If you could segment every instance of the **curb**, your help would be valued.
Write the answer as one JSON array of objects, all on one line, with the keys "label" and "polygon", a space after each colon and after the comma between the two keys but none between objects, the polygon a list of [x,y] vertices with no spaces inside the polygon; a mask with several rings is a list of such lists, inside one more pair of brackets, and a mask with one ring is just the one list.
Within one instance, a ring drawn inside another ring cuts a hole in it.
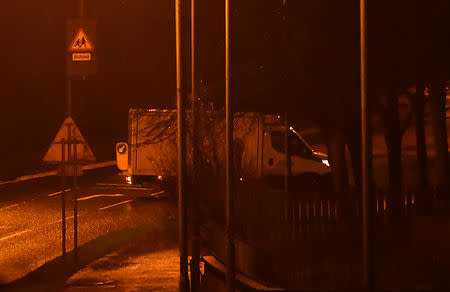
[{"label": "curb", "polygon": [[[17,183],[34,179],[43,178],[45,177],[57,175],[57,171],[55,169],[54,171],[50,171],[34,174],[21,176],[13,180],[7,181],[0,181],[0,186],[10,184]],[[83,171],[84,170],[89,170],[106,167],[113,166],[117,163],[114,159],[113,161],[109,161],[96,163],[82,166]]]}]

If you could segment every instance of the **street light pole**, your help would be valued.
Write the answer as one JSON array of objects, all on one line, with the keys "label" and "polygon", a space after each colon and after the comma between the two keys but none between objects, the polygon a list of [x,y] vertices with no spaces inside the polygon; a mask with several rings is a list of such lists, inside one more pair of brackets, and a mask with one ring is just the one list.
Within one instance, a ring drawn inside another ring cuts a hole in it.
[{"label": "street light pole", "polygon": [[188,260],[187,247],[188,249],[187,238],[187,227],[186,188],[186,143],[185,120],[185,112],[184,105],[187,99],[186,72],[186,35],[185,31],[186,25],[186,0],[175,0],[176,39],[176,63],[177,85],[177,128],[178,176],[178,220],[180,263],[179,292],[189,292]]},{"label": "street light pole", "polygon": [[370,292],[374,291],[373,264],[373,218],[372,214],[373,210],[373,202],[371,188],[371,143],[370,122],[370,111],[367,90],[367,4],[367,0],[360,0],[360,39],[361,85],[361,112],[362,134],[362,222],[362,243],[363,287],[364,291]]},{"label": "street light pole", "polygon": [[78,13],[80,18],[84,17],[85,4],[84,0],[79,0],[78,5],[78,11],[79,9]]},{"label": "street light pole", "polygon": [[226,292],[235,292],[235,251],[233,235],[233,165],[233,149],[232,145],[233,139],[233,113],[230,92],[230,0],[225,0],[225,85],[226,107],[226,229],[227,243],[226,248],[227,252],[226,271]]},{"label": "street light pole", "polygon": [[195,0],[191,0],[191,81],[191,97],[192,99],[191,104],[192,126],[192,162],[193,168],[190,192],[190,206],[192,238],[191,244],[192,248],[192,258],[190,263],[191,275],[191,292],[200,292],[200,237],[199,224],[200,222],[198,204],[199,200],[198,195],[198,163],[197,159],[199,158],[198,138],[198,109],[196,91],[196,39],[195,30],[196,26],[195,19]]}]

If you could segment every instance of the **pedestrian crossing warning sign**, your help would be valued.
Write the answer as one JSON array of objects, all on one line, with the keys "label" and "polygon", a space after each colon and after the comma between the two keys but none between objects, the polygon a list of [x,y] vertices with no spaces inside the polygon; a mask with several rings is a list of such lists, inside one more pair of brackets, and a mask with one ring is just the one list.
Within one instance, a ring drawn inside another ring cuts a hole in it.
[{"label": "pedestrian crossing warning sign", "polygon": [[93,51],[94,47],[92,43],[89,39],[83,28],[80,28],[77,33],[76,33],[74,38],[69,47],[69,51],[72,52],[76,52],[85,51],[83,52],[89,51]]},{"label": "pedestrian crossing warning sign", "polygon": [[64,156],[64,162],[73,161],[75,156],[74,154],[76,148],[76,159],[81,162],[86,161],[94,161],[96,160],[89,146],[71,117],[67,117],[60,129],[57,133],[48,150],[43,159],[44,162],[54,162],[59,163],[63,161]]}]

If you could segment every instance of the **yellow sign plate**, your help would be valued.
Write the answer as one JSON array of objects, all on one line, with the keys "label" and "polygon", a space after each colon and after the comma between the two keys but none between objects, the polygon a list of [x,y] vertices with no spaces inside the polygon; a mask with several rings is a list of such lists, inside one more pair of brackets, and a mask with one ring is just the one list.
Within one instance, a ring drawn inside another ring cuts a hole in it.
[{"label": "yellow sign plate", "polygon": [[91,61],[91,53],[73,53],[72,56],[72,61]]}]

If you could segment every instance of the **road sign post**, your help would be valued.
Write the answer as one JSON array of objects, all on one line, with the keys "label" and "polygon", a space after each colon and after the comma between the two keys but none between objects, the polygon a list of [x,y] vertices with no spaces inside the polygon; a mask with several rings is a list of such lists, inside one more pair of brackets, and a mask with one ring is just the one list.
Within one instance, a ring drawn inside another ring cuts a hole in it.
[{"label": "road sign post", "polygon": [[78,190],[77,171],[78,167],[77,150],[77,145],[76,140],[74,144],[74,148],[73,163],[75,172],[73,176],[73,197],[74,219],[74,252],[75,258],[77,261],[78,251],[77,249],[78,245],[78,201],[77,194]]},{"label": "road sign post", "polygon": [[61,154],[62,152],[61,161],[61,184],[62,188],[61,192],[61,204],[62,226],[62,253],[64,257],[66,254],[66,201],[65,194],[66,186],[66,182],[65,161],[65,140],[61,140]]}]

